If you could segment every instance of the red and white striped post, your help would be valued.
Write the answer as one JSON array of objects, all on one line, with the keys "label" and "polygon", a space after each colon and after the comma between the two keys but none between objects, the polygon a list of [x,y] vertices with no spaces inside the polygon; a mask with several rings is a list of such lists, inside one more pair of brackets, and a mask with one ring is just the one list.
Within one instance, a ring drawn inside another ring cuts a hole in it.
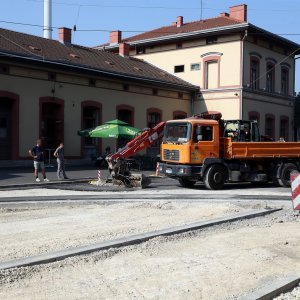
[{"label": "red and white striped post", "polygon": [[291,185],[292,195],[293,209],[296,210],[300,210],[300,176],[299,172],[295,171],[292,171],[290,175]]},{"label": "red and white striped post", "polygon": [[156,167],[156,171],[155,175],[158,176],[159,174],[159,163],[158,161]]},{"label": "red and white striped post", "polygon": [[97,174],[98,176],[98,182],[102,181],[101,180],[101,170],[98,170]]}]

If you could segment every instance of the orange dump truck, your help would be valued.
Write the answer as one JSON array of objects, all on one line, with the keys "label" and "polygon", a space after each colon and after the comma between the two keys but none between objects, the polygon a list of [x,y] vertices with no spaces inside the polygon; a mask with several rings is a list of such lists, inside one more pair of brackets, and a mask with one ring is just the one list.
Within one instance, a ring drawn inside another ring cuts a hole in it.
[{"label": "orange dump truck", "polygon": [[202,181],[208,189],[222,189],[225,182],[272,182],[278,185],[285,186],[290,186],[290,172],[300,169],[300,142],[264,142],[260,141],[260,135],[258,126],[256,121],[234,120],[225,121],[221,119],[221,113],[215,112],[208,112],[190,118],[179,120],[173,120],[165,122],[164,135],[161,146],[161,162],[159,166],[159,171],[167,176],[178,179],[181,185],[186,187],[194,185],[198,181]]}]

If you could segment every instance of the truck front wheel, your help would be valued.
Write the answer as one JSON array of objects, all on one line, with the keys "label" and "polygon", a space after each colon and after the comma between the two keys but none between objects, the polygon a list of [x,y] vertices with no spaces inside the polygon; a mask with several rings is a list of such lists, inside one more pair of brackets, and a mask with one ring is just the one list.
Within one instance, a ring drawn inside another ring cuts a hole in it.
[{"label": "truck front wheel", "polygon": [[226,180],[226,172],[225,168],[221,165],[214,165],[210,166],[205,175],[204,182],[206,188],[213,190],[219,190],[223,188]]},{"label": "truck front wheel", "polygon": [[298,170],[297,166],[291,163],[286,163],[282,168],[281,172],[280,173],[280,178],[277,179],[277,183],[281,186],[284,187],[290,187],[291,185],[290,176],[291,172],[295,171],[299,171]]}]

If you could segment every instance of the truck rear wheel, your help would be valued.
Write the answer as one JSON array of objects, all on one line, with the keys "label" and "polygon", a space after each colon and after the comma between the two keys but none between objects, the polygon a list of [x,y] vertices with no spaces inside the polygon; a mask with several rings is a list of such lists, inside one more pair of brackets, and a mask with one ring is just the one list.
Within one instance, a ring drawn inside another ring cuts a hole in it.
[{"label": "truck rear wheel", "polygon": [[179,178],[178,180],[181,186],[184,187],[191,187],[195,185],[196,181],[191,180],[186,178]]},{"label": "truck rear wheel", "polygon": [[280,173],[280,178],[277,179],[277,182],[280,186],[285,187],[290,187],[291,185],[290,176],[291,172],[295,171],[299,171],[298,170],[297,166],[291,163],[287,163],[285,164],[284,164]]},{"label": "truck rear wheel", "polygon": [[226,180],[226,172],[225,168],[221,165],[211,165],[205,175],[204,183],[206,187],[207,188],[213,190],[218,190],[223,188]]}]

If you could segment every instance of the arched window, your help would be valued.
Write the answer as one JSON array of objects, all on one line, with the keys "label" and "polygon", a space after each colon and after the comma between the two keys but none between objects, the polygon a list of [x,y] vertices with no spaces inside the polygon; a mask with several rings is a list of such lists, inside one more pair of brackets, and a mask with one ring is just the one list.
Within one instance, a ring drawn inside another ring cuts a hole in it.
[{"label": "arched window", "polygon": [[174,111],[173,114],[173,119],[183,119],[187,117],[187,113],[183,111]]},{"label": "arched window", "polygon": [[266,114],[265,119],[265,135],[274,139],[275,137],[275,116],[271,114]]},{"label": "arched window", "polygon": [[267,69],[266,80],[266,91],[270,93],[273,93],[275,88],[275,65],[273,63],[269,62],[267,64],[266,71]]},{"label": "arched window", "polygon": [[253,89],[259,89],[259,71],[260,59],[256,56],[251,56],[250,59],[250,87]]},{"label": "arched window", "polygon": [[43,140],[44,147],[49,149],[56,148],[59,143],[59,141],[64,140],[64,100],[54,97],[40,97],[39,107],[40,111],[40,136]]},{"label": "arched window", "polygon": [[[147,127],[152,128],[162,121],[162,112],[160,109],[154,108],[151,108],[147,109]],[[159,140],[151,145],[151,147],[146,150],[148,156],[153,157],[154,157],[159,154],[160,150],[160,147]]]},{"label": "arched window", "polygon": [[248,119],[251,121],[257,121],[258,125],[260,121],[260,113],[255,111],[250,111],[248,114]]},{"label": "arched window", "polygon": [[[19,95],[10,92],[4,91],[0,91],[0,160],[7,160],[14,159],[14,160],[19,158],[19,129],[20,125],[19,112]],[[5,67],[2,65],[3,68],[7,68]],[[9,69],[5,69],[5,71]],[[1,68],[0,71],[1,74]]]},{"label": "arched window", "polygon": [[148,109],[147,110],[147,126],[150,128],[152,128],[160,122],[161,122],[162,118],[162,111],[160,109],[154,108],[150,108]]},{"label": "arched window", "polygon": [[[95,127],[102,124],[102,107],[101,103],[99,103],[95,101],[85,101],[81,103],[81,111],[82,117],[81,124],[82,122],[81,128],[84,129],[94,128]],[[88,137],[83,137],[82,140],[82,155],[87,158],[93,157],[97,155],[98,151],[99,153],[101,149],[101,139],[92,138]]]},{"label": "arched window", "polygon": [[201,56],[203,59],[203,67],[204,65],[203,72],[203,87],[206,89],[212,89],[219,88],[220,86],[220,64],[222,53],[214,52],[209,52],[202,55]]},{"label": "arched window", "polygon": [[[130,126],[134,126],[134,107],[127,105],[119,105],[116,107],[116,111],[117,119],[118,119],[129,124]],[[122,138],[118,138],[117,141],[117,149],[122,148],[126,145],[129,140],[130,139]]]},{"label": "arched window", "polygon": [[134,107],[127,105],[118,105],[116,109],[116,113],[117,119],[118,119],[129,124],[130,126],[134,126]]},{"label": "arched window", "polygon": [[281,116],[280,119],[280,137],[283,137],[285,141],[288,141],[289,139],[289,117],[285,116]]},{"label": "arched window", "polygon": [[287,96],[289,93],[289,72],[288,68],[284,67],[282,67],[281,70],[281,94],[285,96]]}]

